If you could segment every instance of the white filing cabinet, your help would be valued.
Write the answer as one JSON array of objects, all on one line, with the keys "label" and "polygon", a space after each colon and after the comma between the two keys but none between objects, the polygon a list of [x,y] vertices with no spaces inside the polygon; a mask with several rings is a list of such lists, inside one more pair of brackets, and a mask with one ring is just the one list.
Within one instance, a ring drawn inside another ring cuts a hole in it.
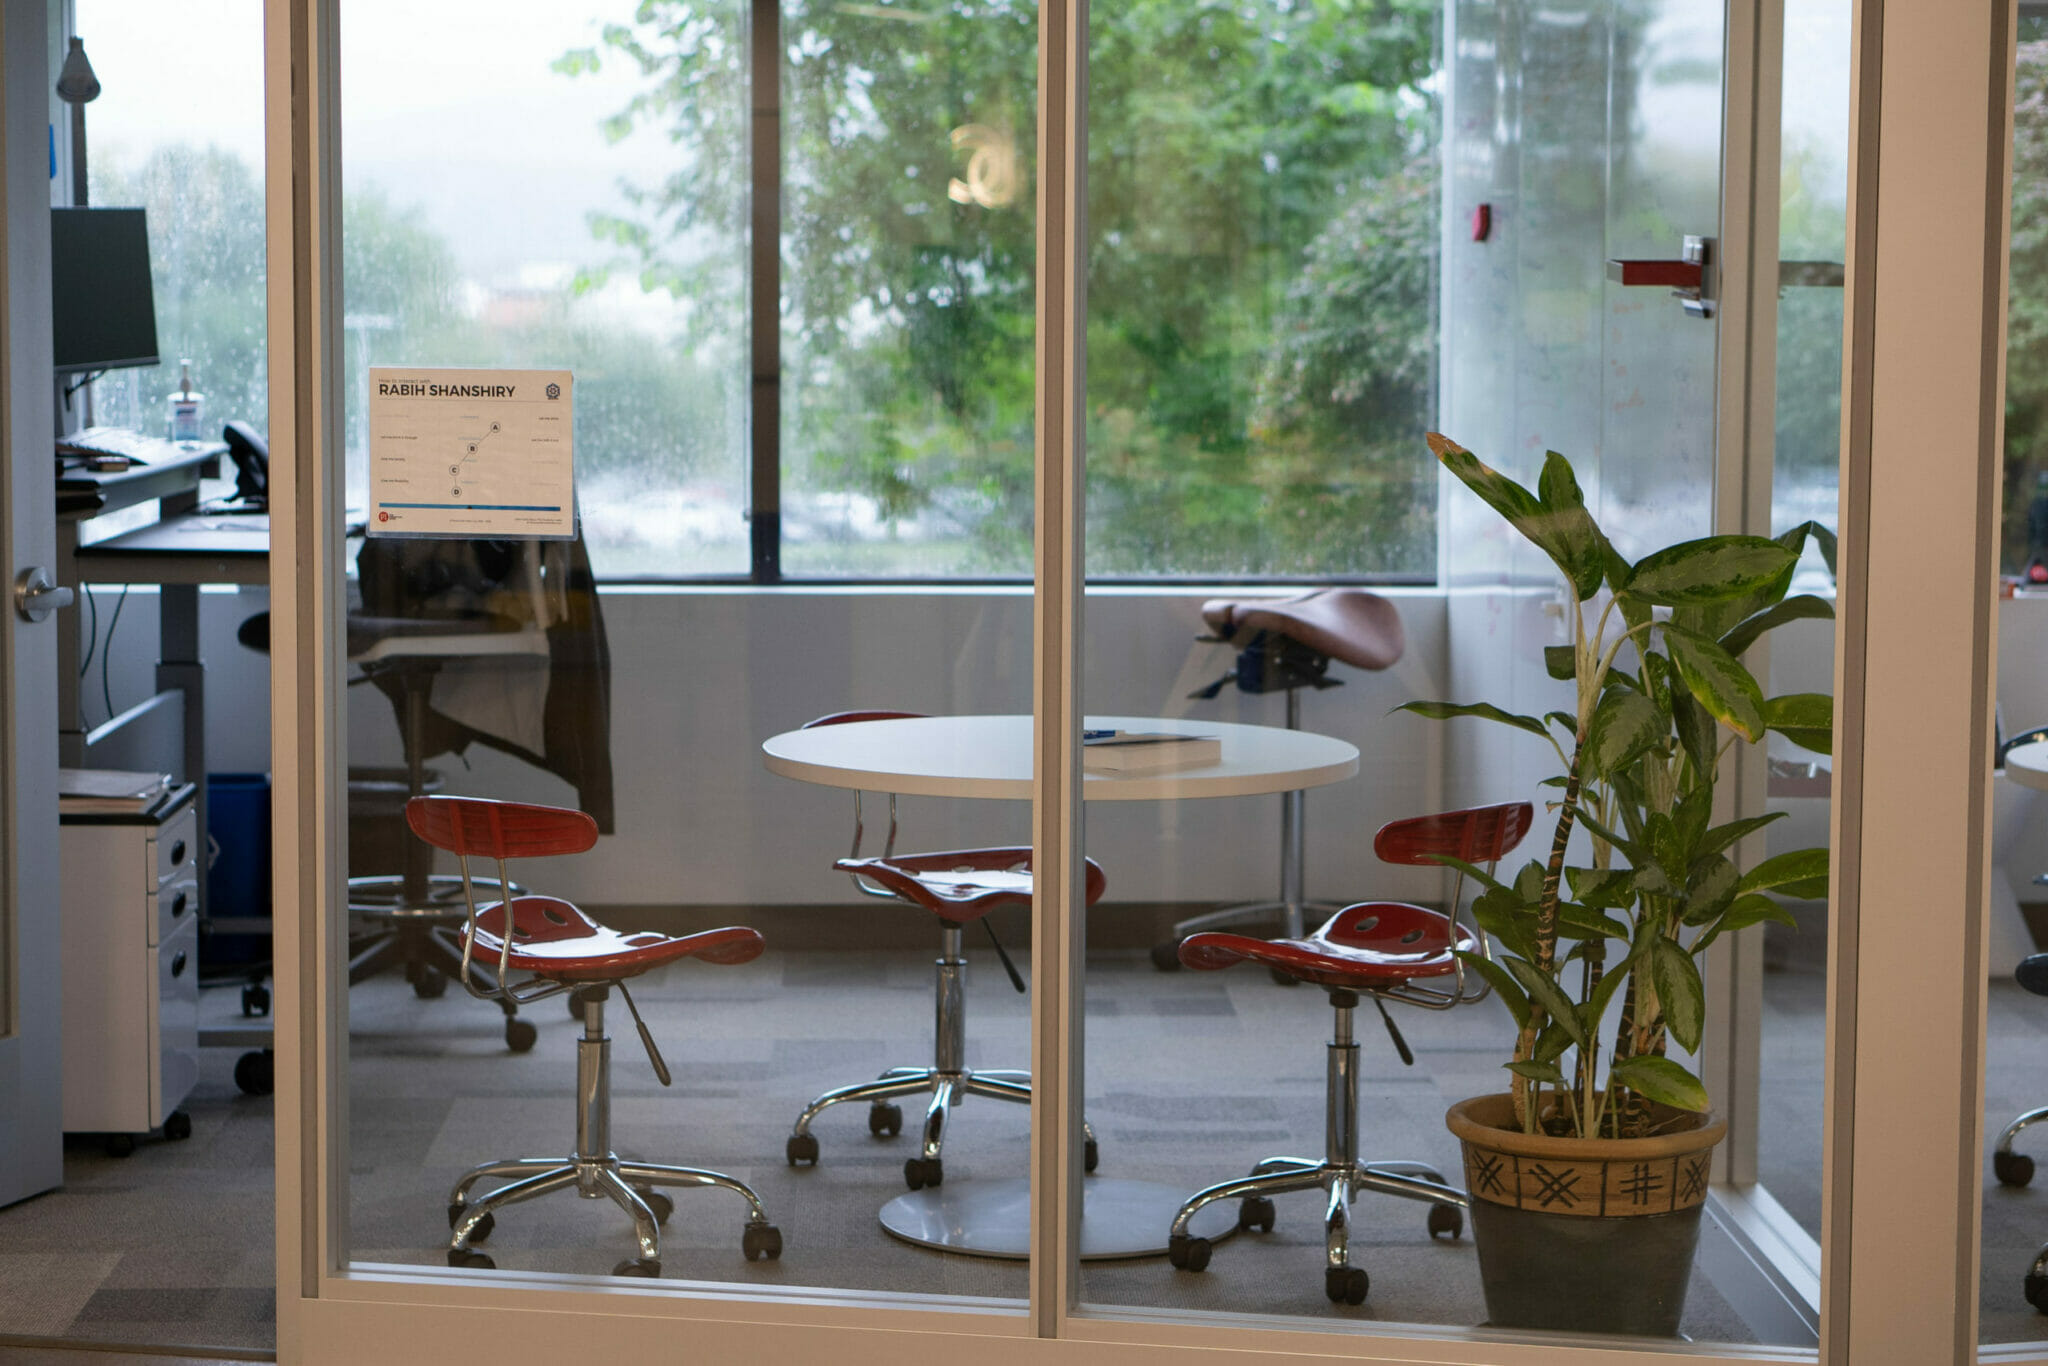
[{"label": "white filing cabinet", "polygon": [[191,1124],[179,1108],[198,1076],[198,881],[201,863],[192,785],[186,785],[150,815],[121,813],[64,814],[61,819],[63,1010],[63,1129],[107,1134],[109,1150],[121,1156],[133,1150],[135,1136],[162,1127],[169,1138],[188,1137]]}]

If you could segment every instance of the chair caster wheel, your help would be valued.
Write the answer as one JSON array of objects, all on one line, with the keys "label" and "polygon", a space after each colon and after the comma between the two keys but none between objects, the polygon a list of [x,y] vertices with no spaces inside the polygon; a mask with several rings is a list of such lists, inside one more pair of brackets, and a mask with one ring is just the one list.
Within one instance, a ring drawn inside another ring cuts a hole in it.
[{"label": "chair caster wheel", "polygon": [[1172,1236],[1169,1242],[1168,1255],[1169,1263],[1177,1269],[1195,1272],[1203,1271],[1210,1261],[1212,1246],[1209,1240],[1202,1237],[1182,1234]]},{"label": "chair caster wheel", "polygon": [[2024,1281],[2024,1295],[2028,1302],[2040,1313],[2048,1314],[2048,1276],[2029,1272]]},{"label": "chair caster wheel", "polygon": [[187,1141],[192,1135],[192,1121],[186,1112],[179,1110],[168,1116],[163,1125],[164,1137],[173,1141]]},{"label": "chair caster wheel", "polygon": [[517,1018],[507,1018],[505,1025],[504,1037],[508,1048],[515,1053],[524,1053],[529,1051],[535,1046],[538,1036],[537,1028],[530,1022]]},{"label": "chair caster wheel", "polygon": [[913,1191],[929,1186],[938,1188],[943,1182],[943,1170],[941,1158],[926,1159],[919,1157],[908,1159],[904,1165],[904,1174],[907,1185]]},{"label": "chair caster wheel", "polygon": [[274,1089],[274,1057],[270,1049],[244,1053],[237,1059],[233,1074],[236,1085],[245,1094],[259,1096],[271,1095]]},{"label": "chair caster wheel", "polygon": [[818,1140],[814,1133],[791,1134],[786,1141],[786,1159],[789,1165],[794,1166],[806,1162],[815,1166],[819,1159],[820,1150]]},{"label": "chair caster wheel", "polygon": [[1276,1222],[1276,1210],[1272,1199],[1262,1196],[1247,1196],[1241,1200],[1236,1227],[1241,1231],[1256,1230],[1260,1232],[1272,1232]]},{"label": "chair caster wheel", "polygon": [[1369,1287],[1369,1278],[1363,1268],[1349,1267],[1331,1267],[1326,1269],[1325,1292],[1330,1302],[1354,1305],[1362,1304],[1367,1295]]},{"label": "chair caster wheel", "polygon": [[1097,1140],[1093,1138],[1086,1138],[1084,1142],[1084,1172],[1089,1173],[1095,1172],[1099,1164],[1099,1146]]},{"label": "chair caster wheel", "polygon": [[898,1105],[891,1103],[876,1103],[871,1105],[868,1116],[868,1125],[871,1135],[878,1137],[894,1137],[900,1133],[902,1124],[902,1111]]},{"label": "chair caster wheel", "polygon": [[[468,1241],[472,1244],[482,1242],[489,1237],[495,1226],[495,1212],[487,1212],[470,1233]],[[447,1206],[449,1226],[452,1230],[458,1226],[467,1208],[466,1204],[452,1203]]]},{"label": "chair caster wheel", "polygon": [[749,1262],[765,1259],[774,1260],[780,1257],[782,1250],[782,1238],[778,1228],[771,1224],[749,1224],[743,1231],[743,1253]]},{"label": "chair caster wheel", "polygon": [[612,1269],[612,1274],[624,1277],[657,1278],[661,1275],[661,1264],[658,1259],[638,1258],[620,1262]]},{"label": "chair caster wheel", "polygon": [[427,1000],[438,999],[444,995],[448,984],[446,975],[436,968],[430,967],[422,967],[411,983],[415,995],[418,999]]},{"label": "chair caster wheel", "polygon": [[1163,972],[1172,972],[1179,971],[1183,965],[1179,957],[1179,940],[1171,940],[1153,945],[1150,950],[1151,961],[1156,970]]},{"label": "chair caster wheel", "polygon": [[136,1150],[136,1139],[131,1133],[107,1134],[104,1140],[104,1149],[108,1156],[123,1159],[130,1157]]},{"label": "chair caster wheel", "polygon": [[2009,1186],[2026,1186],[2033,1176],[2035,1164],[2032,1158],[2024,1154],[2010,1151],[1995,1151],[1993,1155],[1993,1169],[1999,1183]]},{"label": "chair caster wheel", "polygon": [[1434,1204],[1429,1207],[1427,1218],[1427,1229],[1431,1237],[1446,1236],[1455,1240],[1462,1234],[1464,1223],[1463,1211],[1457,1206]]},{"label": "chair caster wheel", "polygon": [[1285,987],[1296,987],[1302,984],[1300,979],[1278,968],[1269,968],[1269,975],[1275,984]]},{"label": "chair caster wheel", "polygon": [[583,1018],[583,1010],[576,991],[571,991],[565,995],[566,1010],[569,1018],[580,1023]]},{"label": "chair caster wheel", "polygon": [[241,989],[241,1010],[244,1017],[251,1017],[268,1015],[270,1007],[270,994],[267,988],[259,984],[245,984]]},{"label": "chair caster wheel", "polygon": [[495,1262],[488,1254],[469,1248],[460,1249],[450,1248],[446,1254],[449,1267],[486,1270],[495,1269]]},{"label": "chair caster wheel", "polygon": [[659,1225],[665,1226],[673,1212],[674,1204],[672,1198],[664,1192],[653,1188],[635,1185],[634,1191],[648,1207]]}]

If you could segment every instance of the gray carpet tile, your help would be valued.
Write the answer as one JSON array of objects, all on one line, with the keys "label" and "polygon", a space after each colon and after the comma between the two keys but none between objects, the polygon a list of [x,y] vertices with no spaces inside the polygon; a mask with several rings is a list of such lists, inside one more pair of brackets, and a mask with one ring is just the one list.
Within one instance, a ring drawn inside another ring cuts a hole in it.
[{"label": "gray carpet tile", "polygon": [[[754,1184],[786,1241],[780,1262],[747,1263],[739,1252],[744,1203],[721,1189],[680,1190],[664,1242],[665,1276],[742,1287],[819,1287],[1018,1300],[1027,1292],[1023,1264],[934,1252],[886,1236],[876,1212],[900,1191],[923,1100],[906,1096],[902,1137],[872,1138],[863,1105],[836,1106],[816,1120],[821,1162],[792,1168],[781,1153],[797,1110],[823,1089],[931,1060],[931,952],[781,951],[735,969],[686,962],[643,979],[634,994],[675,1075],[672,1089],[655,1082],[621,1004],[611,1006],[615,1148],[642,1159],[714,1168]],[[273,1333],[270,1105],[235,1090],[228,1051],[206,1053],[189,1142],[145,1141],[130,1159],[111,1159],[89,1138],[68,1141],[64,1188],[0,1212],[0,1332],[228,1348],[269,1346]],[[1329,1006],[1319,991],[1275,986],[1261,971],[1161,974],[1132,952],[1092,960],[1086,1016],[1088,1114],[1102,1142],[1101,1178],[1135,1175],[1187,1190],[1242,1173],[1257,1157],[1321,1153]],[[563,1154],[572,1145],[576,1026],[558,999],[526,1008],[541,1037],[530,1055],[507,1053],[498,1011],[458,993],[421,1001],[398,978],[381,978],[351,992],[348,1245],[360,1261],[442,1266],[448,1186],[467,1166],[490,1158]],[[1430,1239],[1421,1206],[1377,1194],[1359,1197],[1351,1246],[1374,1283],[1364,1306],[1335,1308],[1322,1297],[1319,1195],[1281,1196],[1276,1229],[1222,1242],[1205,1273],[1176,1272],[1160,1257],[1085,1265],[1083,1302],[1107,1306],[1297,1315],[1314,1322],[1475,1324],[1485,1317],[1471,1242]],[[1499,1088],[1507,1017],[1486,1005],[1449,1012],[1394,1011],[1419,1063],[1402,1067],[1375,1013],[1359,1012],[1362,1147],[1370,1157],[1418,1159],[1455,1173],[1458,1153],[1441,1120],[1449,1102]],[[1820,977],[1787,972],[1765,980],[1763,1179],[1797,1220],[1817,1226],[1825,995]],[[560,1193],[505,1210],[487,1247],[503,1268],[601,1276],[635,1250],[629,1222],[613,1205]],[[2048,1322],[2023,1302],[2019,1282],[2048,1229],[2048,1187],[2004,1190],[1986,1175],[1983,1323],[1987,1342],[2048,1338]],[[2017,1110],[2048,1101],[2048,1003],[1994,984],[1987,1089],[1990,1138]],[[947,1184],[1023,1177],[1029,1158],[1028,1109],[974,1096],[948,1115]],[[1022,1067],[1029,1056],[1029,1000],[1011,991],[992,955],[970,948],[969,1065]],[[1715,1285],[1695,1274],[1684,1328],[1697,1341],[1746,1342],[1754,1336]]]}]

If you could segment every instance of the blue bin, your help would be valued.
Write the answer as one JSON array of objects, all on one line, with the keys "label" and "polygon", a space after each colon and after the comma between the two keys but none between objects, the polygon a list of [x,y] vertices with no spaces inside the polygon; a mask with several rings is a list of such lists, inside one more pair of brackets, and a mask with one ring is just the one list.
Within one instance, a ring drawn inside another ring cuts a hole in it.
[{"label": "blue bin", "polygon": [[[269,919],[271,915],[272,848],[269,773],[214,773],[207,776],[208,829],[207,908],[209,919]],[[220,933],[207,935],[202,942],[202,958],[209,963],[239,963],[268,957],[268,933]]]}]

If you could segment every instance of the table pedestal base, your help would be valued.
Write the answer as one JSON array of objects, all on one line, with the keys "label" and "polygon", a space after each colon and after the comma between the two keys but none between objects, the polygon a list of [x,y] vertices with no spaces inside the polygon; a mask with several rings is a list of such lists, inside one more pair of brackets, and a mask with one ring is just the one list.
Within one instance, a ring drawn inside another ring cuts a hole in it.
[{"label": "table pedestal base", "polygon": [[[906,1193],[888,1202],[880,1212],[880,1221],[887,1232],[908,1242],[941,1250],[1005,1259],[1025,1259],[1029,1256],[1030,1221],[1029,1181],[1020,1179],[1000,1181],[969,1181]],[[1089,1261],[1164,1255],[1174,1216],[1191,1192],[1153,1182],[1091,1176],[1084,1181],[1080,1258]],[[1197,1213],[1189,1231],[1216,1243],[1236,1232],[1237,1201],[1220,1201]]]}]

